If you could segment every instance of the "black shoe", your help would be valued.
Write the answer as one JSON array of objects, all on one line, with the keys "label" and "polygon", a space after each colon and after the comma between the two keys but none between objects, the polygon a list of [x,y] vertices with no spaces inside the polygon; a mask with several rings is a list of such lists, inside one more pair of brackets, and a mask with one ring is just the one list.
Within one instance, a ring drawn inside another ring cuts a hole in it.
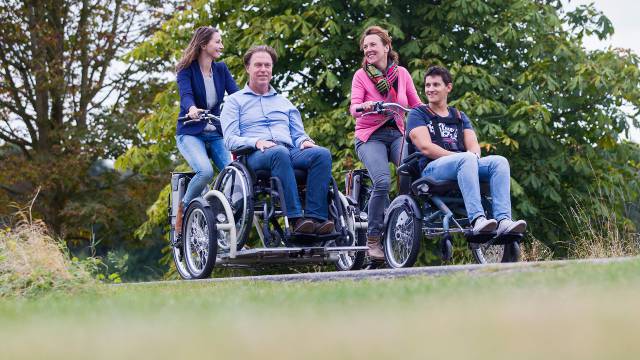
[{"label": "black shoe", "polygon": [[296,233],[313,234],[315,229],[315,224],[312,220],[303,218],[298,218],[295,222],[293,228],[293,232]]},{"label": "black shoe", "polygon": [[316,222],[314,221],[315,228],[314,230],[316,234],[323,235],[332,233],[335,229],[334,222],[331,220],[327,220],[323,222]]}]

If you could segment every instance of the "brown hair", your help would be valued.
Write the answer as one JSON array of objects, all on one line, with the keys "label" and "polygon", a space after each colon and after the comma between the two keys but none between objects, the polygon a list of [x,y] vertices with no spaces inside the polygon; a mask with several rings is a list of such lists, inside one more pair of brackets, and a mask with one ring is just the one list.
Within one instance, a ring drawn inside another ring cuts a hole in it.
[{"label": "brown hair", "polygon": [[213,34],[218,32],[217,28],[210,26],[203,26],[196,29],[187,47],[184,51],[182,56],[180,60],[176,66],[176,73],[189,66],[192,62],[198,58],[202,50],[202,46],[206,46],[211,40]]},{"label": "brown hair", "polygon": [[245,54],[243,58],[244,64],[246,68],[249,64],[253,55],[254,54],[258,52],[265,52],[269,54],[272,60],[274,66],[277,61],[277,54],[274,48],[271,47],[267,45],[255,45],[257,46],[252,46]]},{"label": "brown hair", "polygon": [[[392,43],[392,39],[386,30],[379,26],[370,26],[364,31],[360,39],[360,50],[363,50],[364,40],[366,36],[371,35],[378,35],[382,42],[384,46],[389,46],[389,51],[387,61],[392,61],[398,64],[399,60],[399,56],[397,52],[393,50]],[[365,67],[366,65],[366,55],[362,61],[362,66]]]}]

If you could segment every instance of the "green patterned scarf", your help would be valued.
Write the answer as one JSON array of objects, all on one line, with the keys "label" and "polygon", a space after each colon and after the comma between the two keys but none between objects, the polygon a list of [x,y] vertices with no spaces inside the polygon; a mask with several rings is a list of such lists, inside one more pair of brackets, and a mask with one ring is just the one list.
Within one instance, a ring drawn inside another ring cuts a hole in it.
[{"label": "green patterned scarf", "polygon": [[371,80],[374,84],[379,93],[384,96],[391,95],[391,99],[395,102],[397,95],[393,85],[397,81],[398,75],[398,66],[393,61],[388,68],[386,76],[376,67],[372,64],[367,63],[364,69],[366,73]]}]

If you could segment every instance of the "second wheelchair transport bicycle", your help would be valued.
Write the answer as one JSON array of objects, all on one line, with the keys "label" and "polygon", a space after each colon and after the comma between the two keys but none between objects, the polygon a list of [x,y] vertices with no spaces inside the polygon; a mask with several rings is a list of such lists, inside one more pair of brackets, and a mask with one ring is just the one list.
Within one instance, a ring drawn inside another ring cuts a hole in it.
[{"label": "second wheelchair transport bicycle", "polygon": [[[440,239],[440,255],[444,261],[450,261],[453,255],[452,234],[459,233],[464,235],[475,261],[480,263],[517,262],[520,257],[520,244],[523,234],[503,234],[499,237],[495,233],[473,234],[457,181],[439,181],[428,176],[422,177],[417,165],[422,153],[413,151],[413,146],[409,144],[410,154],[397,169],[398,175],[411,177],[412,181],[409,192],[399,196],[392,201],[385,214],[385,223],[386,231],[383,239],[386,261],[392,268],[409,267],[415,263],[419,252],[422,237]],[[489,184],[481,182],[481,200],[486,213],[491,214],[491,202]]]},{"label": "second wheelchair transport bicycle", "polygon": [[[366,239],[356,236],[354,218],[348,215],[348,200],[338,189],[332,177],[329,192],[329,218],[335,223],[335,232],[323,235],[294,233],[289,223],[280,180],[266,171],[253,171],[247,167],[246,157],[256,149],[244,148],[233,152],[237,159],[222,170],[213,182],[213,189],[205,191],[202,196],[195,199],[185,208],[183,234],[175,234],[175,212],[192,174],[188,173],[173,173],[170,205],[171,239],[174,261],[180,275],[185,279],[197,279],[209,277],[215,266],[245,268],[273,265],[335,264],[338,270],[360,269],[363,265]],[[306,172],[296,169],[295,174],[301,201],[304,202],[306,192],[314,190],[306,188]],[[250,248],[246,245],[254,226],[262,247]]]}]

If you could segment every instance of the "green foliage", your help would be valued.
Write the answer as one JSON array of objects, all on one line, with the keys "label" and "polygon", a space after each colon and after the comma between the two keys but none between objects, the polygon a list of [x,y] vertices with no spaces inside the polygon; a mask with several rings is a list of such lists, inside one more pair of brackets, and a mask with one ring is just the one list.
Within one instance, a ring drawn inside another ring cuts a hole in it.
[{"label": "green foliage", "polygon": [[[625,193],[628,200],[637,200],[640,153],[637,145],[625,142],[622,137],[632,125],[638,126],[637,114],[640,108],[640,74],[638,55],[626,50],[586,51],[582,45],[583,36],[593,34],[606,39],[613,31],[610,21],[592,6],[581,6],[572,12],[564,12],[560,1],[498,0],[443,1],[437,5],[422,1],[263,1],[238,2],[221,0],[216,2],[197,2],[167,21],[153,37],[129,54],[132,61],[149,64],[157,71],[171,71],[196,26],[213,24],[222,28],[226,54],[224,58],[240,85],[246,80],[240,56],[253,44],[265,43],[275,47],[280,58],[274,69],[274,82],[301,109],[308,132],[320,144],[330,149],[334,159],[334,175],[341,180],[341,171],[359,166],[353,147],[354,120],[348,113],[351,77],[360,65],[359,36],[366,26],[377,24],[389,29],[403,65],[408,68],[418,89],[422,89],[424,72],[430,64],[441,64],[450,68],[455,77],[451,104],[466,112],[471,118],[485,153],[505,155],[511,162],[514,216],[528,219],[534,235],[552,247],[567,234],[559,215],[568,211],[569,199],[588,199],[596,181],[605,193]],[[118,166],[143,171],[171,167],[172,159],[179,159],[173,140],[178,97],[172,79],[156,97],[153,114],[142,119],[137,126],[147,144],[132,148],[118,160]],[[625,204],[611,203],[612,211],[621,212]]]}]

